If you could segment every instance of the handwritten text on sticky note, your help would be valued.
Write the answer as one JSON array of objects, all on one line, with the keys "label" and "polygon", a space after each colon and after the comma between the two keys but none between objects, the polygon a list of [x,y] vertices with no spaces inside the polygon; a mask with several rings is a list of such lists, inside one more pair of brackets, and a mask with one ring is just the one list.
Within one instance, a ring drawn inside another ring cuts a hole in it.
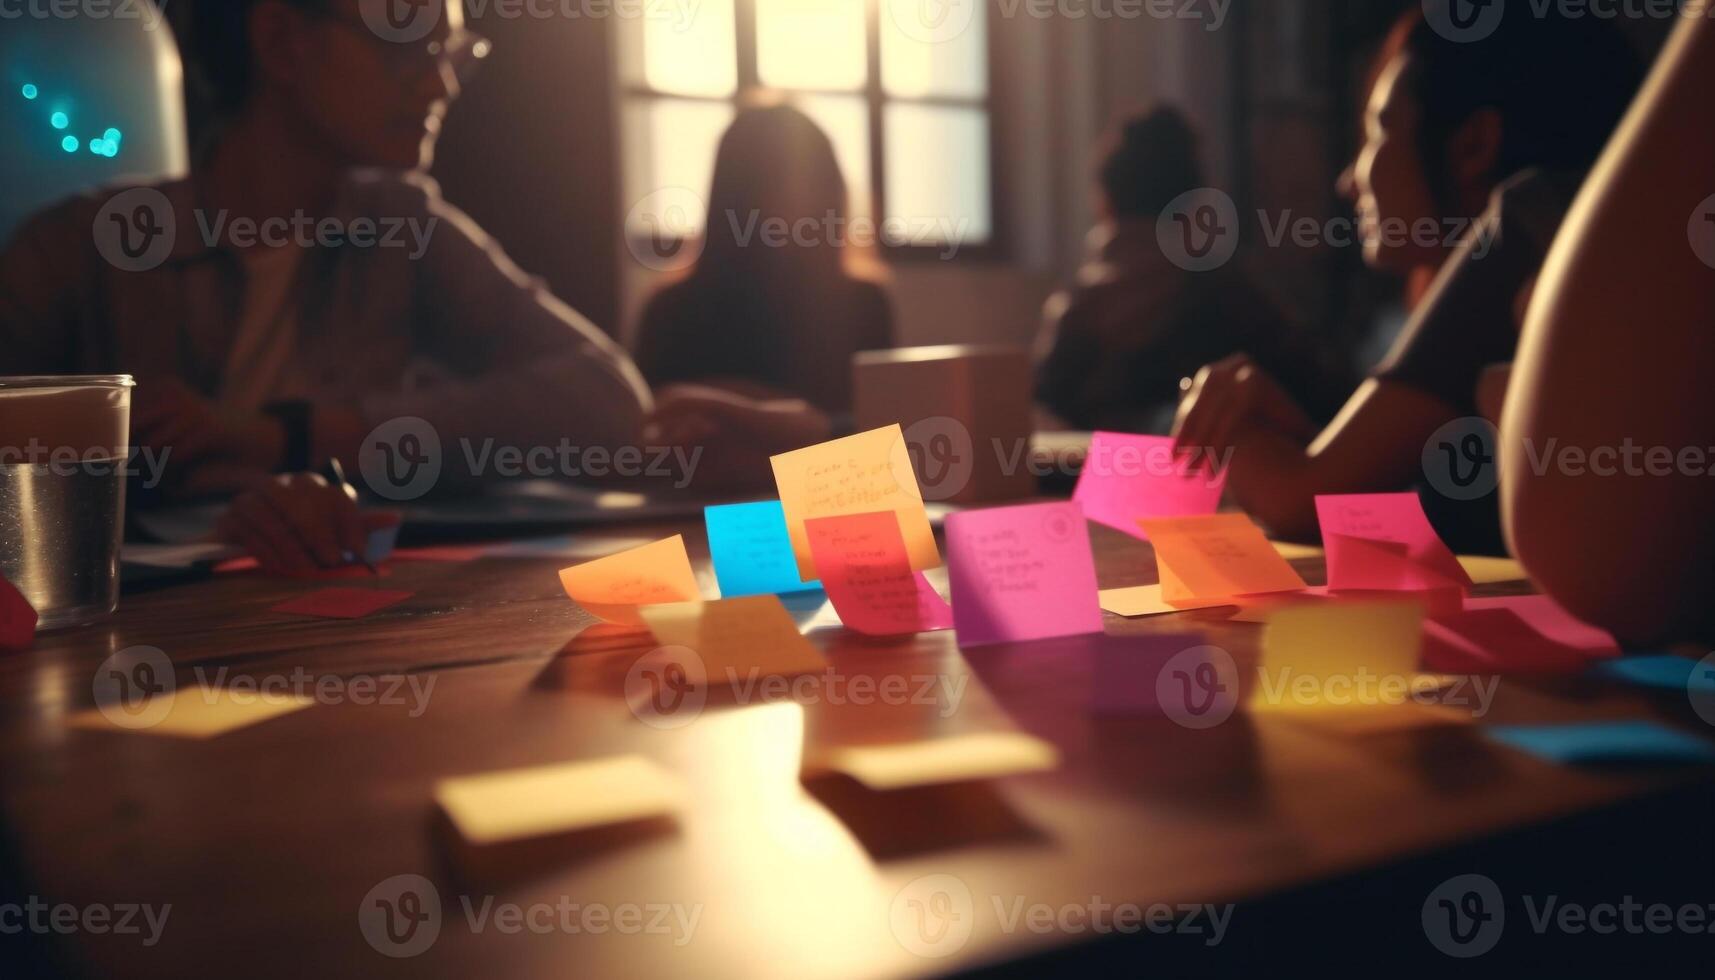
[{"label": "handwritten text on sticky note", "polygon": [[890,636],[952,628],[952,611],[921,575],[912,570],[894,511],[815,519],[805,524],[825,590],[845,626],[867,635]]},{"label": "handwritten text on sticky note", "polygon": [[920,571],[941,566],[941,561],[901,427],[895,425],[777,456],[771,461],[801,580],[809,581],[818,577],[805,524],[810,519],[887,511],[894,511],[912,571]]},{"label": "handwritten text on sticky note", "polygon": [[958,642],[965,647],[1102,632],[1103,628],[1094,563],[1083,512],[1076,503],[1055,503],[965,512],[949,516],[947,523],[948,564]]},{"label": "handwritten text on sticky note", "polygon": [[692,601],[701,597],[682,536],[676,536],[563,570],[560,574],[562,584],[569,596],[594,615],[609,622],[635,626],[644,625],[637,609],[643,605]]}]

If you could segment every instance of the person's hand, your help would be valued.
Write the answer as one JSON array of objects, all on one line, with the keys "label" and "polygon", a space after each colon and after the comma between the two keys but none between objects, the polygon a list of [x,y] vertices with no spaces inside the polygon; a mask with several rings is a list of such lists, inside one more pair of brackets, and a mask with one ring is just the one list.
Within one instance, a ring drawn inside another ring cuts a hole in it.
[{"label": "person's hand", "polygon": [[725,390],[702,386],[683,385],[659,391],[655,409],[646,426],[647,437],[668,446],[705,450],[697,463],[696,484],[699,488],[734,488],[765,485],[772,477],[768,457],[825,441],[832,436],[832,423],[827,415],[801,399],[753,399]]},{"label": "person's hand", "polygon": [[275,469],[284,451],[285,432],[277,421],[262,414],[225,412],[176,379],[169,379],[138,386],[131,418],[134,444],[167,453],[166,463],[175,474],[175,485],[183,491],[197,493],[233,492],[247,486]]},{"label": "person's hand", "polygon": [[317,474],[292,474],[272,478],[238,497],[217,524],[217,538],[248,551],[265,571],[290,575],[309,575],[321,569],[344,566],[365,555],[370,532],[399,523],[399,515],[389,512],[360,512],[352,489],[335,486]]},{"label": "person's hand", "polygon": [[1185,458],[1219,453],[1233,446],[1249,429],[1260,428],[1307,440],[1315,435],[1316,426],[1280,385],[1246,354],[1236,354],[1201,369],[1195,377],[1182,382],[1182,396],[1173,432],[1175,454]]}]

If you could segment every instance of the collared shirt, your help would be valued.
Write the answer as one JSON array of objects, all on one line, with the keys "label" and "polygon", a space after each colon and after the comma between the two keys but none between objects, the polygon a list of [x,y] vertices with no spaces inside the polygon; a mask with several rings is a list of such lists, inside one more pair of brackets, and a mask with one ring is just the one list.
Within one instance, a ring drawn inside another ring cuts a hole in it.
[{"label": "collared shirt", "polygon": [[[503,447],[635,445],[651,401],[646,383],[620,347],[515,265],[472,220],[440,197],[438,186],[425,175],[365,170],[344,181],[330,216],[302,220],[288,235],[307,240],[292,293],[293,341],[289,364],[275,376],[292,379],[294,389],[279,394],[358,412],[372,428],[396,418],[419,417],[435,428],[450,464],[490,440]],[[160,379],[177,379],[211,399],[220,399],[245,310],[248,272],[237,248],[240,225],[201,206],[202,192],[195,177],[155,185],[172,217],[170,251],[153,267],[133,272],[104,257],[98,221],[106,204],[133,187],[113,186],[63,202],[29,220],[0,258],[0,374],[131,373],[142,387]]]}]

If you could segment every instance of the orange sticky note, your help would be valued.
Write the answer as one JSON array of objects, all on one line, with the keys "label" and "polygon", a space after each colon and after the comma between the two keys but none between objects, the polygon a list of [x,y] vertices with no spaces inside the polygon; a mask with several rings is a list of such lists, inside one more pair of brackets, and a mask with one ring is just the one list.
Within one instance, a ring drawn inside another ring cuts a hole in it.
[{"label": "orange sticky note", "polygon": [[1250,519],[1242,514],[1230,513],[1204,516],[1143,520],[1139,522],[1155,548],[1163,600],[1170,603],[1304,590],[1305,582]]},{"label": "orange sticky note", "polygon": [[816,518],[805,524],[825,591],[845,626],[867,635],[890,636],[948,629],[953,626],[952,608],[932,589],[922,574],[912,571],[894,511]]},{"label": "orange sticky note", "polygon": [[902,430],[898,424],[773,457],[771,461],[801,579],[806,582],[819,578],[805,525],[811,519],[888,511],[895,512],[912,571],[920,571],[941,566],[941,561]]},{"label": "orange sticky note", "polygon": [[645,625],[637,607],[645,605],[693,601],[702,598],[681,534],[670,538],[562,570],[559,575],[567,594],[594,615],[608,622],[634,626]]},{"label": "orange sticky note", "polygon": [[1233,605],[1232,601],[1221,598],[1210,600],[1187,600],[1179,604],[1171,604],[1162,599],[1162,588],[1160,583],[1142,586],[1107,590],[1098,593],[1098,600],[1103,610],[1125,618],[1138,618],[1169,614],[1196,609],[1214,608]]},{"label": "orange sticky note", "polygon": [[640,614],[660,644],[687,648],[697,653],[703,673],[713,682],[744,680],[753,675],[775,675],[786,676],[823,671],[827,665],[820,652],[799,633],[797,625],[777,596],[764,595],[715,601],[652,605],[640,608]]}]

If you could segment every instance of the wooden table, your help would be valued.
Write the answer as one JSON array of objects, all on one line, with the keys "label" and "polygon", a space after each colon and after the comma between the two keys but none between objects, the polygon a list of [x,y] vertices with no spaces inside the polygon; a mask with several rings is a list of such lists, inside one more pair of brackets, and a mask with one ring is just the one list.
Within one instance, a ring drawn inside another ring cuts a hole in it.
[{"label": "wooden table", "polygon": [[[1083,651],[1058,644],[959,652],[948,632],[883,643],[835,630],[812,634],[838,677],[968,686],[959,701],[865,705],[851,692],[764,705],[712,706],[687,727],[669,730],[640,723],[623,700],[624,675],[649,643],[607,636],[560,591],[554,559],[487,559],[464,563],[398,563],[385,585],[416,592],[414,599],[359,622],[316,621],[268,612],[272,605],[314,586],[237,574],[130,598],[107,625],[41,637],[32,653],[0,658],[0,816],[26,893],[57,903],[171,903],[159,944],[82,933],[53,940],[61,966],[101,976],[889,976],[939,974],[1036,956],[1102,952],[1108,963],[1159,964],[1170,938],[1007,923],[1011,910],[1085,908],[1093,903],[1239,903],[1222,948],[1260,956],[1275,921],[1246,914],[1272,897],[1496,840],[1547,841],[1545,827],[1593,813],[1629,833],[1629,809],[1707,785],[1707,771],[1594,772],[1558,767],[1491,746],[1471,728],[1423,730],[1353,739],[1245,717],[1199,732],[1159,719],[1096,720],[1088,711],[1091,663]],[[445,777],[631,752],[647,754],[684,774],[694,800],[678,826],[571,839],[517,853],[474,855],[455,845],[431,805],[431,784]],[[166,651],[183,685],[207,675],[354,679],[402,673],[432,686],[426,705],[330,703],[207,742],[68,729],[65,718],[92,705],[91,675],[107,656],[140,643]],[[1013,726],[1054,741],[1065,758],[1056,772],[933,791],[878,796],[839,780],[800,781],[805,748]],[[1697,726],[1686,700],[1577,678],[1504,681],[1489,722],[1644,716]],[[470,924],[463,902],[501,904],[697,909],[694,931],[512,934]],[[381,956],[360,931],[359,909],[374,888],[397,874],[432,881],[444,912],[435,944],[414,959]],[[1448,870],[1436,864],[1357,903],[1401,937],[1401,956],[1435,958],[1418,919],[1427,890]],[[1254,663],[1261,629],[1213,611],[1109,624],[1111,633],[1202,631],[1244,665]],[[1154,581],[1149,546],[1093,526],[1103,588]],[[948,911],[937,891],[962,899],[968,889],[969,941],[911,950],[914,918]],[[632,538],[683,531],[707,577],[701,530],[688,524],[603,531]],[[1685,867],[1709,881],[1707,845]],[[1313,584],[1322,580],[1319,560],[1295,562]],[[1601,841],[1603,851],[1624,850],[1624,834]]]}]

